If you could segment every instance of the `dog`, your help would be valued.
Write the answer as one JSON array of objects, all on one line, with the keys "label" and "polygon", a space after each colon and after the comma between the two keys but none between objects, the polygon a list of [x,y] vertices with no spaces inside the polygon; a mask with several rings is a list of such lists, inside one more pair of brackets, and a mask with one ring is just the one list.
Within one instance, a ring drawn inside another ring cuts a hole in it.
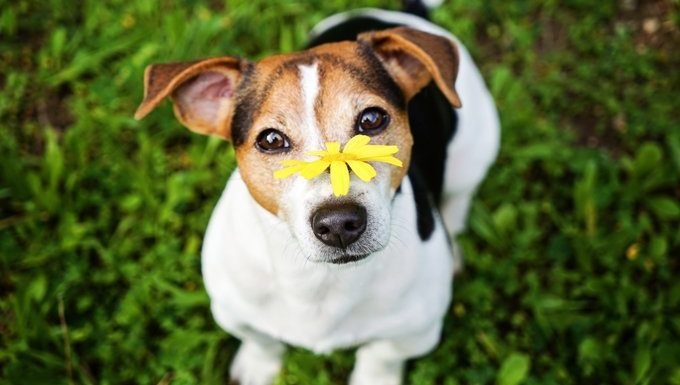
[{"label": "dog", "polygon": [[[242,341],[230,368],[231,380],[242,385],[271,385],[281,367],[286,344],[321,353],[357,346],[355,365],[348,382],[353,385],[400,385],[405,360],[425,355],[439,343],[444,317],[450,304],[454,271],[460,268],[460,251],[454,236],[463,230],[472,196],[495,158],[499,147],[500,126],[496,106],[478,70],[464,46],[447,31],[414,14],[374,9],[364,9],[333,15],[313,28],[307,50],[264,58],[257,62],[229,56],[179,63],[149,65],[145,72],[145,96],[135,115],[140,120],[168,96],[172,101],[177,119],[192,131],[231,141],[238,164],[214,210],[207,229],[202,250],[202,271],[214,318],[221,327]],[[358,133],[370,136],[373,143],[397,145],[404,168],[375,163],[376,178],[366,183],[352,176],[350,192],[343,197],[334,197],[327,173],[310,180],[297,176],[279,180],[272,177],[283,159],[301,159],[330,141],[344,143]]]}]

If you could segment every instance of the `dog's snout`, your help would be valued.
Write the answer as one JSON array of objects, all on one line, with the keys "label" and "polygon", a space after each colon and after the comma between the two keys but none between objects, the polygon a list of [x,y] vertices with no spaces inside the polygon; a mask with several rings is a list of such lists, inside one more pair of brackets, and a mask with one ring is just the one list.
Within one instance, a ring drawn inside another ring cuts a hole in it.
[{"label": "dog's snout", "polygon": [[367,222],[367,213],[365,207],[354,204],[344,204],[340,205],[325,206],[318,209],[313,215],[311,221],[312,230],[317,238],[327,245],[344,249],[351,244],[359,239],[365,230]]}]

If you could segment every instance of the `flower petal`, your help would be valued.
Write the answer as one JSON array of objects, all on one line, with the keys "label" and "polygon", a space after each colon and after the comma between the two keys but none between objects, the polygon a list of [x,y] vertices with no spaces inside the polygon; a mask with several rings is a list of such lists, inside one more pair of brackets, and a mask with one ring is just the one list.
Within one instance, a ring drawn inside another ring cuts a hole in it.
[{"label": "flower petal", "polygon": [[292,166],[303,165],[307,163],[307,162],[301,160],[287,159],[286,160],[282,160],[280,163],[284,166]]},{"label": "flower petal", "polygon": [[364,160],[367,161],[373,161],[386,163],[399,167],[403,167],[403,165],[402,161],[395,157],[391,156],[385,156],[383,157],[375,157],[368,159]]},{"label": "flower petal", "polygon": [[371,160],[368,158],[379,157],[383,157],[387,156],[392,155],[398,152],[398,146],[376,145],[367,145],[354,150],[353,153],[357,158],[357,160]]},{"label": "flower petal", "polygon": [[336,142],[328,142],[324,145],[326,145],[326,150],[328,154],[336,154],[340,153],[340,143]]},{"label": "flower petal", "polygon": [[345,195],[349,192],[350,178],[349,171],[345,162],[339,161],[333,161],[330,166],[331,182],[334,194],[336,197]]},{"label": "flower petal", "polygon": [[327,151],[323,150],[318,150],[316,151],[306,151],[305,154],[308,155],[322,157],[326,156],[328,153]]},{"label": "flower petal", "polygon": [[298,165],[294,165],[296,166],[292,166],[277,170],[273,174],[276,179],[284,179],[298,172],[302,169],[302,166]]},{"label": "flower petal", "polygon": [[348,160],[347,163],[355,174],[362,180],[365,182],[368,182],[377,175],[376,171],[371,165],[367,163],[362,161]]},{"label": "flower petal", "polygon": [[371,138],[369,136],[360,134],[353,137],[346,143],[342,152],[345,154],[351,154],[358,149],[368,144]]},{"label": "flower petal", "polygon": [[330,163],[327,161],[321,160],[310,162],[305,166],[304,166],[300,172],[300,175],[306,179],[311,179],[319,175],[325,171],[329,167]]}]

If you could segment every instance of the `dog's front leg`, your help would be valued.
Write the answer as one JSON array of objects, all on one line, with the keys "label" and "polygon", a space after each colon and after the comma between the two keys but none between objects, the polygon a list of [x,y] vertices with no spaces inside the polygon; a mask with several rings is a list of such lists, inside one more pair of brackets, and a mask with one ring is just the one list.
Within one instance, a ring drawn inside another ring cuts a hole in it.
[{"label": "dog's front leg", "polygon": [[241,344],[231,365],[230,372],[231,384],[246,385],[271,385],[274,379],[281,369],[283,354],[285,350],[285,346],[281,342],[259,333],[254,333],[251,338],[243,338]]},{"label": "dog's front leg", "polygon": [[431,351],[437,344],[440,338],[441,328],[440,322],[430,328],[420,333],[408,335],[400,338],[374,341],[360,347],[356,354],[356,362],[350,378],[350,385],[400,385],[402,381],[404,364],[407,359],[419,357]]}]

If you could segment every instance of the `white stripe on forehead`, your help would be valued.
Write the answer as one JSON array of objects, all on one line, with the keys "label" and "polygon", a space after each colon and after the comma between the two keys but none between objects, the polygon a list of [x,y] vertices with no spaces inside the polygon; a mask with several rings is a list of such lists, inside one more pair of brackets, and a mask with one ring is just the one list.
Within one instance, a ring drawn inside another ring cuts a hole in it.
[{"label": "white stripe on forehead", "polygon": [[305,145],[307,149],[315,150],[320,149],[323,144],[317,123],[316,115],[314,107],[319,91],[319,76],[317,62],[310,65],[299,65],[300,79],[302,95],[304,106],[304,111],[302,132],[304,137]]}]

